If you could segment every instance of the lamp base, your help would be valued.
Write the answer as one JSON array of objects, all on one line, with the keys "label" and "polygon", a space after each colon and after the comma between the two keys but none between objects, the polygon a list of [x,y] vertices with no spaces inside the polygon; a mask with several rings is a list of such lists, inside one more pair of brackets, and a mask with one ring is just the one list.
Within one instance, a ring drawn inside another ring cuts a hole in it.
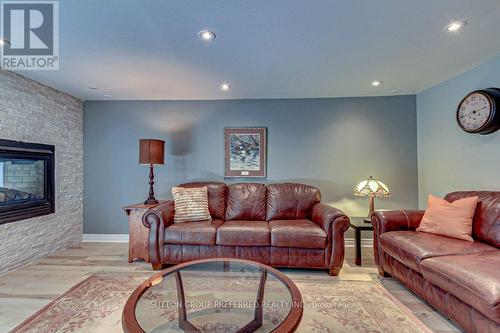
[{"label": "lamp base", "polygon": [[148,198],[145,202],[144,200],[144,204],[147,205],[152,205],[159,204],[159,201],[153,198]]},{"label": "lamp base", "polygon": [[149,196],[144,203],[144,204],[149,205],[154,205],[159,204],[158,200],[155,199],[154,192],[154,177],[153,164],[150,164],[150,172],[149,177],[150,181],[149,182]]},{"label": "lamp base", "polygon": [[364,222],[366,223],[370,223],[371,225],[371,215],[373,214],[374,210],[374,195],[370,195],[369,198],[369,210],[368,214],[366,218],[364,218]]}]

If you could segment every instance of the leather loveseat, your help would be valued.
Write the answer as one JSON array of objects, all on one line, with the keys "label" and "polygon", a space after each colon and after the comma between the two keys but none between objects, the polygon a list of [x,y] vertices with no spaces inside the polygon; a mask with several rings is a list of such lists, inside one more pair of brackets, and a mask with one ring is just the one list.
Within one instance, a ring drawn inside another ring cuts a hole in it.
[{"label": "leather loveseat", "polygon": [[465,197],[478,196],[479,200],[473,222],[473,242],[456,239],[438,235],[415,231],[423,217],[424,211],[376,211],[371,217],[374,228],[374,246],[375,260],[381,275],[391,275],[457,324],[467,332],[487,333],[500,332],[500,192],[456,192],[447,194],[445,199],[451,202]]},{"label": "leather loveseat", "polygon": [[219,257],[247,259],[278,267],[290,267],[327,269],[331,275],[337,275],[342,267],[344,256],[344,233],[349,227],[349,219],[342,211],[320,202],[320,191],[315,187],[293,183],[273,184],[249,183],[227,184],[216,182],[199,182],[179,185],[183,187],[197,187],[206,186],[208,190],[209,209],[212,221],[173,223],[174,211],[174,201],[168,201],[149,210],[143,215],[143,223],[149,230],[149,243],[150,259],[154,269],[161,269],[163,265],[174,264],[199,259]]}]

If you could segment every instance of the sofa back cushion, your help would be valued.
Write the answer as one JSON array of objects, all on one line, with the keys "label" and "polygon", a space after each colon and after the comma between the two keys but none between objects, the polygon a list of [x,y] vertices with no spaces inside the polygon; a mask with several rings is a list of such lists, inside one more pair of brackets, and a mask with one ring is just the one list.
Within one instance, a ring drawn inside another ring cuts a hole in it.
[{"label": "sofa back cushion", "polygon": [[310,218],[312,209],[313,206],[321,200],[321,195],[319,190],[312,186],[294,183],[283,183],[281,184],[271,184],[267,186],[267,214],[266,218],[269,222],[270,220],[297,219],[305,219]]},{"label": "sofa back cushion", "polygon": [[467,197],[479,196],[479,198],[473,222],[473,238],[479,240],[496,247],[500,249],[500,192],[490,191],[463,191],[461,192],[454,192],[446,195],[445,199],[450,202]]},{"label": "sofa back cushion", "polygon": [[227,186],[227,197],[226,220],[265,220],[266,216],[266,187],[264,184],[254,183],[239,183],[235,184],[231,184]]},{"label": "sofa back cushion", "polygon": [[189,188],[202,187],[207,187],[208,193],[208,201],[210,214],[213,219],[224,219],[225,215],[226,202],[227,192],[227,187],[225,183],[219,182],[192,182],[179,185],[179,187]]}]

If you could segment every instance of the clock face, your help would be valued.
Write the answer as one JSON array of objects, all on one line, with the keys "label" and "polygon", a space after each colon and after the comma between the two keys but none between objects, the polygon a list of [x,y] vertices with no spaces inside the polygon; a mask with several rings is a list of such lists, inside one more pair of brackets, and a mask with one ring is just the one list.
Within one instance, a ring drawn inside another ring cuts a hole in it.
[{"label": "clock face", "polygon": [[486,96],[480,93],[472,93],[463,100],[459,107],[457,117],[458,121],[464,130],[468,131],[473,132],[478,130],[488,123],[492,110],[492,105],[490,99]]}]

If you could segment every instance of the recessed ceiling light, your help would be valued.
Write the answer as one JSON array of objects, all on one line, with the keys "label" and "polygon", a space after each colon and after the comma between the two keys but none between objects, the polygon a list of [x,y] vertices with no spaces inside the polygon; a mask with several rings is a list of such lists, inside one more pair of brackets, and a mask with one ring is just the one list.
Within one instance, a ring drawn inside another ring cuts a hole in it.
[{"label": "recessed ceiling light", "polygon": [[216,37],[215,33],[211,31],[205,30],[203,30],[199,32],[198,35],[199,38],[204,41],[211,41],[215,39]]},{"label": "recessed ceiling light", "polygon": [[93,86],[88,86],[88,89],[91,90],[97,90],[100,88]]},{"label": "recessed ceiling light", "polygon": [[114,97],[110,94],[106,94],[104,95],[103,96],[103,97],[107,98],[111,98]]},{"label": "recessed ceiling light", "polygon": [[464,27],[467,23],[466,21],[454,21],[447,25],[443,28],[449,32],[455,32],[459,30]]},{"label": "recessed ceiling light", "polygon": [[231,87],[229,84],[225,83],[224,82],[221,86],[221,89],[224,91],[228,91]]},{"label": "recessed ceiling light", "polygon": [[372,86],[376,87],[380,86],[383,82],[378,80],[376,80],[372,82]]}]

